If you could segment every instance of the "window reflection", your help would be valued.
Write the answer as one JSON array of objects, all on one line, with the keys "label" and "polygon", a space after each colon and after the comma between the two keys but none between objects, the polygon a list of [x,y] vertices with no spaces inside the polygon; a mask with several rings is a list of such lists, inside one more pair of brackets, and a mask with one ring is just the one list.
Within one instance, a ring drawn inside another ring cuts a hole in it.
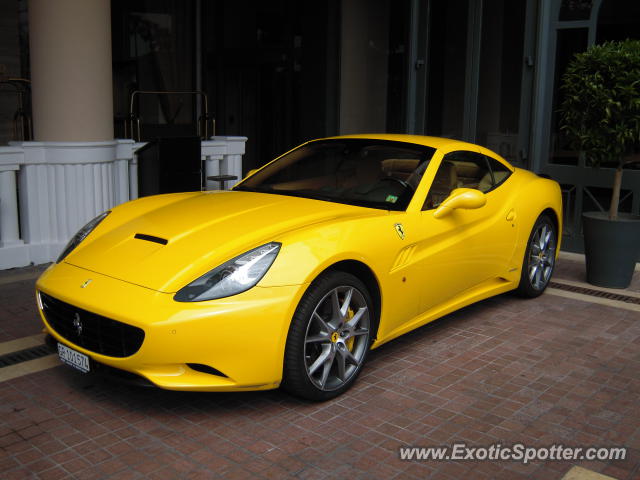
[{"label": "window reflection", "polygon": [[526,3],[501,0],[485,0],[483,7],[483,22],[480,70],[478,104],[478,114],[476,138],[477,142],[488,147],[498,153],[512,163],[519,162],[518,148],[519,124],[523,59],[524,31]]},{"label": "window reflection", "polygon": [[434,2],[431,7],[431,29],[429,41],[428,90],[426,107],[427,129],[427,134],[459,139],[463,138],[464,102],[467,41],[467,22],[468,0],[452,0],[447,2]]},{"label": "window reflection", "polygon": [[559,21],[565,21],[588,20],[590,16],[593,3],[593,0],[563,0],[560,9]]},{"label": "window reflection", "polygon": [[574,165],[578,165],[578,152],[571,150],[565,135],[560,129],[560,117],[558,109],[563,100],[562,93],[559,88],[561,83],[561,79],[569,63],[575,54],[586,50],[588,39],[588,30],[585,28],[567,29],[558,30],[556,56],[555,76],[554,83],[554,95],[551,113],[552,117],[551,129],[552,127],[550,162],[555,164]]}]

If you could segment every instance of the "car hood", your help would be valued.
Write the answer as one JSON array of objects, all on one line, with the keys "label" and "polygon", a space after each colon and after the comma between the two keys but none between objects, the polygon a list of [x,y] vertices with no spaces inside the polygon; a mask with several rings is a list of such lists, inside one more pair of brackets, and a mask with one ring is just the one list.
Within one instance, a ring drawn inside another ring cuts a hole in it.
[{"label": "car hood", "polygon": [[[277,241],[279,236],[292,230],[327,221],[387,213],[382,211],[322,201],[289,196],[237,191],[218,191],[148,197],[119,206],[65,259],[67,263],[154,290],[170,293],[175,292],[196,278],[228,260],[250,249],[270,241]],[[156,238],[137,238],[137,234]]]}]

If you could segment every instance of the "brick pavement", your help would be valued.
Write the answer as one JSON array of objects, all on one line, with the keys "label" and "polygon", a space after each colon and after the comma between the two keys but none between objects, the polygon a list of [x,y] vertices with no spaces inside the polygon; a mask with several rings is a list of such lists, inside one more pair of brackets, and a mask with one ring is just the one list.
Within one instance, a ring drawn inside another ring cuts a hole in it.
[{"label": "brick pavement", "polygon": [[45,266],[38,266],[19,269],[12,269],[5,271],[0,271],[0,343],[39,333],[42,329],[35,302],[34,286],[35,282],[34,277],[44,270]]},{"label": "brick pavement", "polygon": [[[621,479],[640,479],[640,313],[547,294],[531,302],[504,295],[466,308],[375,350],[355,387],[340,398],[319,405],[299,401],[280,391],[236,393],[188,393],[136,388],[86,376],[61,366],[0,384],[0,473],[1,478],[99,478],[291,478],[310,479],[320,478],[559,479],[574,464]],[[406,445],[445,445],[456,441],[477,445],[521,443],[538,446],[560,443],[567,445],[625,445],[630,456],[624,461],[535,462],[527,466],[511,462],[400,462],[397,448]],[[0,290],[0,339],[39,331],[29,283],[22,285],[4,285]],[[576,272],[579,266],[565,266],[564,270]]]}]

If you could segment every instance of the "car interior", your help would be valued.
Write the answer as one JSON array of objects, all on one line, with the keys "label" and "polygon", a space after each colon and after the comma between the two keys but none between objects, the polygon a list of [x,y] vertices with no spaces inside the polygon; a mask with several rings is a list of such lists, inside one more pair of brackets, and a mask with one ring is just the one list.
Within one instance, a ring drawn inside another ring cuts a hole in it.
[{"label": "car interior", "polygon": [[511,172],[500,162],[475,152],[463,151],[456,151],[446,155],[437,172],[432,185],[423,206],[423,210],[436,208],[457,188],[471,188],[487,193],[498,186],[507,179]]},{"label": "car interior", "polygon": [[[391,148],[385,145],[371,145],[352,150],[341,144],[324,149],[294,152],[280,163],[277,170],[258,187],[263,191],[276,191],[291,194],[299,194],[345,201],[366,202],[397,207],[407,206],[431,160],[421,152],[400,148]],[[447,154],[439,167],[422,209],[426,210],[436,208],[457,188],[472,188],[487,193],[503,182],[511,173],[509,169],[496,160],[473,151],[455,151]]]},{"label": "car interior", "polygon": [[262,189],[281,192],[301,192],[345,200],[359,201],[398,207],[408,204],[428,164],[432,152],[426,153],[418,150],[374,144],[351,150],[347,148],[327,148],[319,152],[306,152],[299,161],[287,161],[287,168],[278,172],[261,185]]}]

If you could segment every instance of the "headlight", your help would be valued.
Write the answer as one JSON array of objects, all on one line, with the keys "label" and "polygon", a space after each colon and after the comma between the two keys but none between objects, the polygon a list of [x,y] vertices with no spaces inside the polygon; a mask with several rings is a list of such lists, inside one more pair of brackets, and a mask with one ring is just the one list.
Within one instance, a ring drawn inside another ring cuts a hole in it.
[{"label": "headlight", "polygon": [[275,242],[270,242],[247,252],[217,267],[179,290],[173,299],[180,302],[192,302],[210,300],[226,297],[241,293],[255,286],[266,273],[275,259],[282,244]]},{"label": "headlight", "polygon": [[111,211],[107,211],[94,218],[83,227],[73,236],[57,259],[55,263],[60,263],[63,259],[81,243],[97,226]]}]

